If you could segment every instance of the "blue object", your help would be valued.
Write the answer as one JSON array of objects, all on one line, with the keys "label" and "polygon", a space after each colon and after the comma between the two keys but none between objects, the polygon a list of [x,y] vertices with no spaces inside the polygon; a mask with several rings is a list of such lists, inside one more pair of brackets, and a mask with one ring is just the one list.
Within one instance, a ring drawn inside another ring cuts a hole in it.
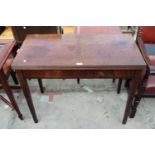
[{"label": "blue object", "polygon": [[0,51],[1,53],[4,48],[4,45],[0,45]]},{"label": "blue object", "polygon": [[143,45],[145,46],[147,54],[150,55],[155,55],[155,44],[147,44]]}]

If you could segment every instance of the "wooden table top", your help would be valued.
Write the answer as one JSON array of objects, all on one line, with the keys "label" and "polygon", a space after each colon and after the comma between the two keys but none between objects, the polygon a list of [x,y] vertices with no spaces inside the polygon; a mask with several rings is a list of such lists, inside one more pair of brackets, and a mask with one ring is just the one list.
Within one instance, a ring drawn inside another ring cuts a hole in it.
[{"label": "wooden table top", "polygon": [[4,64],[12,49],[15,45],[16,44],[14,40],[12,39],[0,39],[0,70],[3,66],[3,64]]},{"label": "wooden table top", "polygon": [[76,69],[80,70],[85,69],[92,69],[96,70],[100,69],[107,70],[121,69],[138,70],[144,68],[146,65],[137,46],[136,45],[131,35],[127,34],[81,34],[77,35],[64,35],[60,36],[52,35],[28,35],[21,48],[12,65],[14,69],[19,70],[58,70],[56,69],[65,70]]}]

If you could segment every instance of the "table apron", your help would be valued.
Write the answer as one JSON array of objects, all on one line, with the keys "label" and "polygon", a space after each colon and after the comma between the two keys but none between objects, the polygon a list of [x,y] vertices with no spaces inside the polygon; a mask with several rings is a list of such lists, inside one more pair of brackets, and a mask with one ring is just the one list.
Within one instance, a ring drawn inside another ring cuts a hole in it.
[{"label": "table apron", "polygon": [[16,71],[19,78],[20,78],[21,74],[24,78],[36,78],[55,79],[67,78],[71,79],[76,78],[84,78],[88,79],[99,78],[136,78],[141,77],[143,70],[18,70]]}]

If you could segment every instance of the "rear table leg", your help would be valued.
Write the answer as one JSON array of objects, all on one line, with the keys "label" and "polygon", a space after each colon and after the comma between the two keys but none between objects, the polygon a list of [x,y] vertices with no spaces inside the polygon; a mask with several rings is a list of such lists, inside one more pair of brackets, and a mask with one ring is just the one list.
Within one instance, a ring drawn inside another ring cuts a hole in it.
[{"label": "rear table leg", "polygon": [[19,84],[16,76],[16,74],[11,68],[11,75],[13,80],[16,85]]},{"label": "rear table leg", "polygon": [[43,82],[42,84],[42,79],[38,79],[38,81],[41,93],[44,93]]},{"label": "rear table leg", "polygon": [[122,79],[119,79],[118,87],[117,90],[117,94],[120,94],[121,87],[122,83]]}]

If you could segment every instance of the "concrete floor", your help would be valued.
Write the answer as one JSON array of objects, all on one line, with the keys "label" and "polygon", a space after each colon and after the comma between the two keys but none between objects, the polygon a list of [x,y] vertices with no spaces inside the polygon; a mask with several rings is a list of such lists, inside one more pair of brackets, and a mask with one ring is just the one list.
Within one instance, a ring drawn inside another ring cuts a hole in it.
[{"label": "concrete floor", "polygon": [[[46,89],[44,94],[40,93],[38,85],[37,80],[30,80],[29,83],[34,103],[39,120],[39,123],[35,124],[32,119],[31,115],[29,111],[24,97],[22,91],[13,91],[19,106],[24,116],[24,120],[22,121],[18,119],[17,114],[1,102],[0,103],[0,128],[57,128],[78,128],[82,129],[89,128],[87,129],[118,128],[155,128],[155,115],[154,110],[155,108],[154,99],[142,99],[140,106],[138,107],[138,111],[134,119],[129,119],[126,125],[122,125],[122,120],[127,98],[126,90],[122,90],[120,95],[117,95],[116,91],[116,87],[117,81],[114,85],[111,79],[82,80],[80,85],[77,84],[76,80],[57,80],[43,80],[44,85]],[[1,94],[6,95],[2,91]]]}]

